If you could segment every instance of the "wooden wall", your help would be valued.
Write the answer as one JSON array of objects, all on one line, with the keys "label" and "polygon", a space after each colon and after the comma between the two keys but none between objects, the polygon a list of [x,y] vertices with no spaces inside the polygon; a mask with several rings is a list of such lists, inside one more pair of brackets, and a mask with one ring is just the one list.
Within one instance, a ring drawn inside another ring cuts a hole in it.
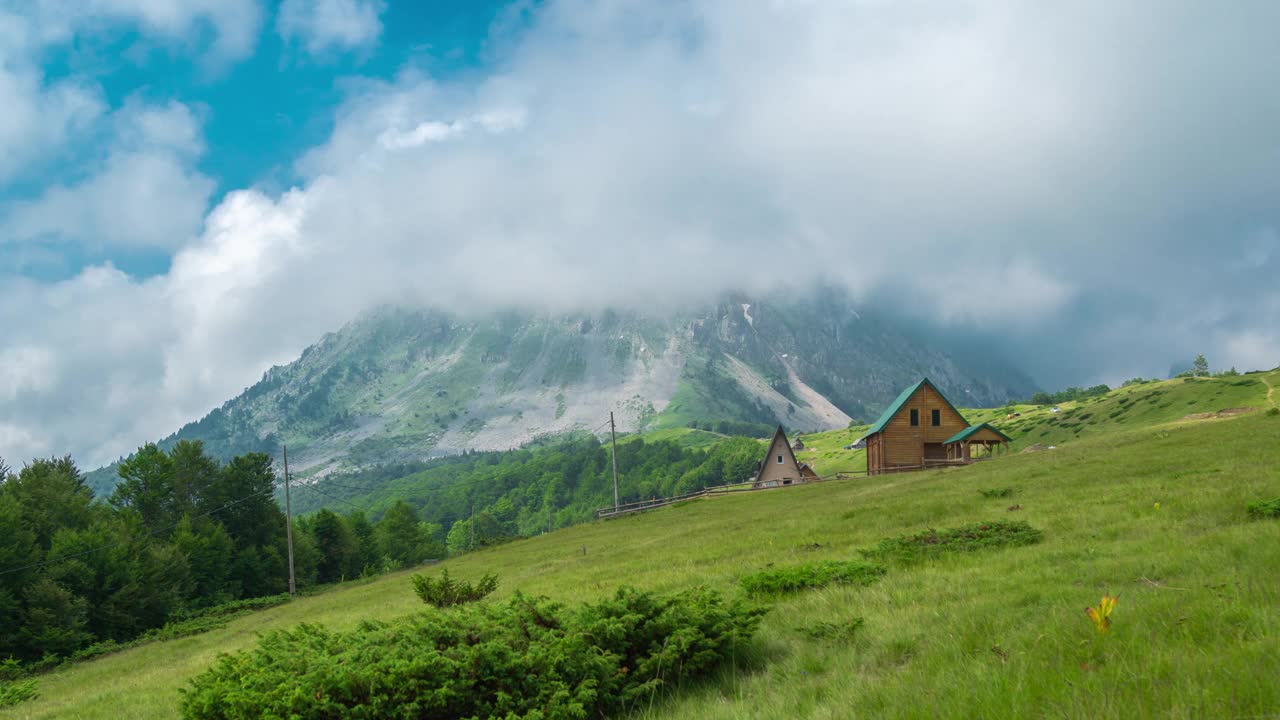
[{"label": "wooden wall", "polygon": [[[890,470],[897,466],[919,466],[923,464],[926,443],[937,444],[930,456],[945,459],[945,450],[941,450],[941,443],[968,427],[968,423],[956,412],[931,385],[925,384],[907,401],[881,432],[868,441],[868,468],[873,472]],[[910,426],[911,409],[919,410],[919,426]],[[939,410],[940,422],[938,426],[932,425],[932,410]],[[876,440],[878,448],[873,458],[871,447],[872,440]]]}]

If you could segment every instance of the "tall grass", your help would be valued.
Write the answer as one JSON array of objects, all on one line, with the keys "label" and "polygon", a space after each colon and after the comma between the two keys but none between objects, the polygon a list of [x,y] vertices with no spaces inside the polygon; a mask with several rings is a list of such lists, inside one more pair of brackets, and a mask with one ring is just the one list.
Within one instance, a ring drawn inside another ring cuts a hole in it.
[{"label": "tall grass", "polygon": [[[858,550],[929,528],[958,528],[989,518],[992,504],[978,489],[1017,486],[1021,519],[1044,534],[1038,543],[1001,550],[945,553],[896,564],[874,584],[831,585],[778,598],[762,624],[759,657],[673,695],[658,695],[640,718],[1099,718],[1267,717],[1280,710],[1280,522],[1251,520],[1248,503],[1280,496],[1280,422],[1256,413],[1239,418],[1095,435],[1044,453],[1019,455],[970,467],[827,483],[709,499],[627,518],[585,525],[469,554],[444,563],[458,576],[501,575],[500,599],[518,589],[568,602],[599,600],[625,584],[662,592],[702,585],[733,593],[739,578],[764,568],[855,558]],[[290,628],[303,621],[347,631],[364,619],[390,619],[422,608],[404,572],[349,586],[242,617],[202,635],[146,645],[40,677],[40,697],[0,712],[0,717],[167,718],[176,716],[180,687],[214,662],[219,652],[243,649],[262,631]],[[1121,596],[1108,633],[1098,633],[1084,611],[1106,594]]]}]

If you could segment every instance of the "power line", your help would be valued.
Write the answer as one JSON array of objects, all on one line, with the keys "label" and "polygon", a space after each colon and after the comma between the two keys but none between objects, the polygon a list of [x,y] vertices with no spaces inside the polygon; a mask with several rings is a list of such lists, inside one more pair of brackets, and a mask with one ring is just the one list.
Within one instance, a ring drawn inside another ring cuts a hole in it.
[{"label": "power line", "polygon": [[[100,551],[130,544],[138,538],[131,539],[91,548],[86,550],[0,571],[0,575],[3,575],[44,566],[87,555]],[[278,487],[273,483],[271,488],[259,491],[232,501],[218,508],[193,516],[186,516],[187,521],[203,518],[265,494],[273,494]],[[148,531],[143,536],[152,536],[173,530],[182,524],[182,520],[172,525]]]},{"label": "power line", "polygon": [[344,503],[357,510],[365,511],[366,510],[344,499],[329,494],[310,484],[302,483],[300,487],[306,488],[335,501]]},{"label": "power line", "polygon": [[[381,488],[378,487],[358,487],[335,482],[323,479],[318,479],[315,484],[323,483],[328,487],[333,487],[360,492],[372,492]],[[394,478],[393,481],[401,478]],[[302,484],[311,487],[305,483]]]}]

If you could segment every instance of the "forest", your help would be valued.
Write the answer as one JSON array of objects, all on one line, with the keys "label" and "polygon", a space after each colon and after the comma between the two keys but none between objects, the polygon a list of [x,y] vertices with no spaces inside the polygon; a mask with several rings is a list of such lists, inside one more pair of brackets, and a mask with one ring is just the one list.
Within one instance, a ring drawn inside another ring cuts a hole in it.
[{"label": "forest", "polygon": [[[127,642],[178,618],[245,599],[277,595],[288,590],[286,522],[281,503],[283,485],[268,454],[253,452],[219,464],[198,441],[180,441],[167,452],[150,443],[118,466],[120,481],[109,497],[96,498],[71,457],[35,459],[16,471],[0,462],[0,657],[46,667],[104,644]],[[295,572],[300,590],[391,570],[591,519],[594,509],[614,501],[610,450],[589,436],[509,452],[473,453],[440,460],[400,478],[382,468],[293,486]],[[748,438],[729,438],[707,450],[683,448],[672,442],[648,443],[638,437],[618,446],[623,500],[680,493],[747,478],[759,457],[760,444]]]}]

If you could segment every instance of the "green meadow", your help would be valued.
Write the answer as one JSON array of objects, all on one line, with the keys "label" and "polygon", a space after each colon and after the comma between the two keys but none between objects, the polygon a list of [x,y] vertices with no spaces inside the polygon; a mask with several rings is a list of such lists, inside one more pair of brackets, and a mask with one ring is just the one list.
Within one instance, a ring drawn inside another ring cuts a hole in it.
[{"label": "green meadow", "polygon": [[[1137,386],[1131,392],[1163,390],[1156,400],[1119,401],[1130,388],[1070,408],[1080,433],[1023,410],[1017,443],[1060,442],[1054,451],[1018,454],[964,468],[846,480],[704,499],[617,520],[590,523],[463,555],[421,570],[474,580],[489,572],[500,576],[499,599],[518,589],[571,603],[603,597],[623,585],[669,591],[701,584],[736,594],[742,576],[806,563],[860,560],[880,539],[989,521],[1022,520],[1044,534],[1039,543],[888,561],[885,576],[865,584],[829,586],[776,597],[755,642],[714,678],[655,698],[636,718],[1100,718],[1237,718],[1280,716],[1280,521],[1249,517],[1248,503],[1280,497],[1280,417],[1261,411],[1221,419],[1183,420],[1184,392],[1227,406],[1267,406],[1265,378],[1247,375],[1262,391],[1222,379]],[[220,654],[250,647],[258,633],[308,622],[345,630],[368,618],[388,619],[423,610],[406,572],[343,585],[241,618],[202,635],[150,644],[39,676],[39,698],[0,711],[0,718],[170,718],[176,716],[181,689]],[[1110,633],[1099,633],[1083,611],[1106,594],[1119,595]],[[819,438],[814,453],[830,452]]]}]

